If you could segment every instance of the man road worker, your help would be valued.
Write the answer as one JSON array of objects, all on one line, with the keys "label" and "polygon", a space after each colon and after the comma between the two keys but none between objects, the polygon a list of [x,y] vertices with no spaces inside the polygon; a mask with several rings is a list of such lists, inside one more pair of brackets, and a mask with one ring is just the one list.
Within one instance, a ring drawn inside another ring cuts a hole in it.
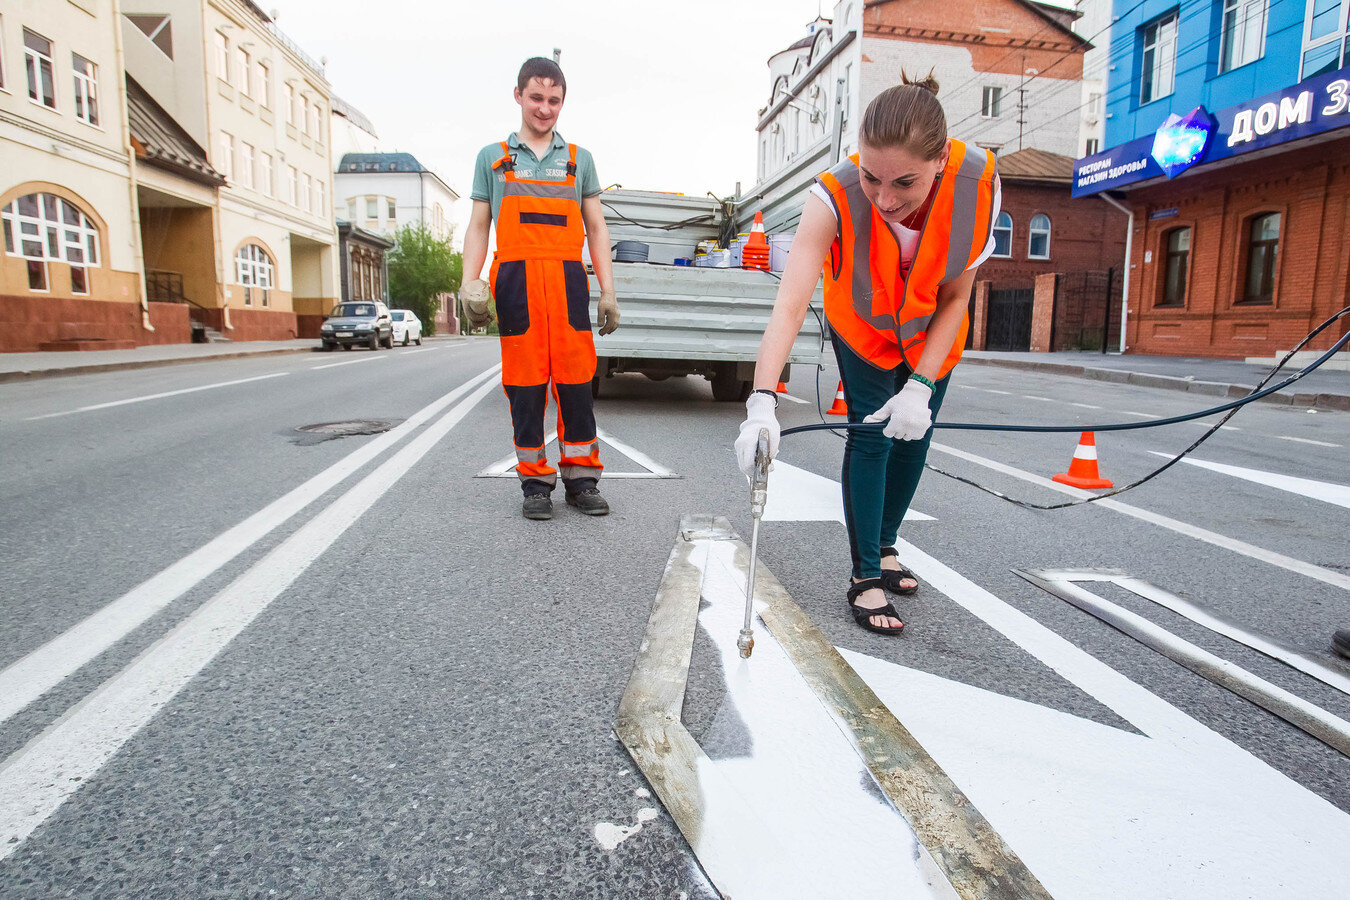
[{"label": "man road worker", "polygon": [[488,322],[488,285],[481,280],[492,223],[496,228],[496,248],[489,275],[499,328],[504,390],[509,400],[525,518],[550,520],[558,472],[548,464],[545,451],[544,415],[551,385],[557,415],[559,462],[567,503],[588,515],[606,515],[610,508],[596,486],[602,473],[590,383],[596,371],[596,355],[591,327],[588,277],[582,258],[583,241],[588,241],[594,273],[601,289],[596,321],[602,336],[615,330],[620,322],[613,282],[608,232],[601,207],[599,181],[590,153],[560,137],[555,127],[566,96],[566,82],[558,64],[538,57],[527,60],[519,71],[514,97],[522,112],[520,129],[502,141],[485,146],[477,156],[471,195],[473,207],[465,237],[463,297],[471,326]]}]

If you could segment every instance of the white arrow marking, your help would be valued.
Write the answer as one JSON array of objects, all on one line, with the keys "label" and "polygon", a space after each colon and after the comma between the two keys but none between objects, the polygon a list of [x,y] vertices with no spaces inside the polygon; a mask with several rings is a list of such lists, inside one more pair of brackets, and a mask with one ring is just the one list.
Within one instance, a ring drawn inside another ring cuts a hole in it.
[{"label": "white arrow marking", "polygon": [[[1184,463],[1281,490],[1340,506],[1350,509],[1350,486],[1213,462],[1188,457],[1180,460]],[[1156,456],[1169,457],[1173,455],[1150,450]]]}]

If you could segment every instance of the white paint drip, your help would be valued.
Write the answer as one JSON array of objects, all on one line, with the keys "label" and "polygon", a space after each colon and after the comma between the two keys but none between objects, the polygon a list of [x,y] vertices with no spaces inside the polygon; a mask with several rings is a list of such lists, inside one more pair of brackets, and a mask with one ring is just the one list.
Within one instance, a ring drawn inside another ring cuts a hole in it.
[{"label": "white paint drip", "polygon": [[[1112,499],[1094,501],[1093,506],[1114,511],[1284,569],[1345,590],[1350,590],[1350,576],[1210,531],[1206,529]],[[1085,498],[1093,496],[1090,492],[1067,486],[999,462],[946,445],[932,442],[930,448],[1048,489],[1078,498]]]},{"label": "white paint drip", "polygon": [[[1350,486],[1287,475],[1186,457],[1181,462],[1194,466],[1346,508],[1350,508]],[[1170,458],[1171,454],[1149,451],[1158,456]]]},{"label": "white paint drip", "polygon": [[621,826],[606,822],[597,823],[594,829],[594,835],[597,842],[608,852],[615,850],[621,843],[633,835],[641,831],[644,824],[657,818],[659,814],[658,810],[648,807],[638,810],[636,823],[631,826]]},{"label": "white paint drip", "polygon": [[0,766],[0,860],[17,850],[32,831],[48,818],[223,649],[429,451],[498,385],[491,382],[484,384],[256,563],[205,604]]}]

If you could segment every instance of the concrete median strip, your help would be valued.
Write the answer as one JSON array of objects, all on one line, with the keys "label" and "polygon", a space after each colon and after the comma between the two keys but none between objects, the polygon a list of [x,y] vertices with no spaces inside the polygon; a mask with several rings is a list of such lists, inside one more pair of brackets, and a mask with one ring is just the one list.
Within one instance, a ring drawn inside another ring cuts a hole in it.
[{"label": "concrete median strip", "polygon": [[[749,552],[724,518],[684,517],[616,723],[616,732],[657,792],[718,890],[727,897],[922,896],[977,898],[1047,898],[1051,896],[982,815],[812,623],[762,563],[758,568],[756,594],[763,626],[752,660],[735,662],[735,609],[744,602],[743,580]],[[750,760],[712,760],[680,721],[695,631],[706,615],[714,623],[734,715],[750,733]],[[885,866],[847,864],[850,852],[857,861],[886,858]],[[885,845],[875,853],[859,844],[872,838]],[[881,804],[863,781],[880,791],[889,803]]]}]

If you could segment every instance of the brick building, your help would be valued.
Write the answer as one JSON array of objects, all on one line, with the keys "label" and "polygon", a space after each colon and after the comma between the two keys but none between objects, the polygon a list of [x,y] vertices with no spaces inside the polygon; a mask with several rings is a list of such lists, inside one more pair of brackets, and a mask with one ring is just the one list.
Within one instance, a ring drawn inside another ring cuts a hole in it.
[{"label": "brick building", "polygon": [[[1346,67],[1347,5],[1254,3],[1237,6],[1217,0],[1193,8],[1151,0],[1123,10],[1111,43],[1121,76],[1108,90],[1107,150],[1075,162],[1074,196],[1112,193],[1132,211],[1124,348],[1129,352],[1238,358],[1269,358],[1293,347],[1313,327],[1349,302],[1350,212],[1350,67]],[[1344,324],[1323,334],[1310,348],[1324,349],[1346,330]]]}]

